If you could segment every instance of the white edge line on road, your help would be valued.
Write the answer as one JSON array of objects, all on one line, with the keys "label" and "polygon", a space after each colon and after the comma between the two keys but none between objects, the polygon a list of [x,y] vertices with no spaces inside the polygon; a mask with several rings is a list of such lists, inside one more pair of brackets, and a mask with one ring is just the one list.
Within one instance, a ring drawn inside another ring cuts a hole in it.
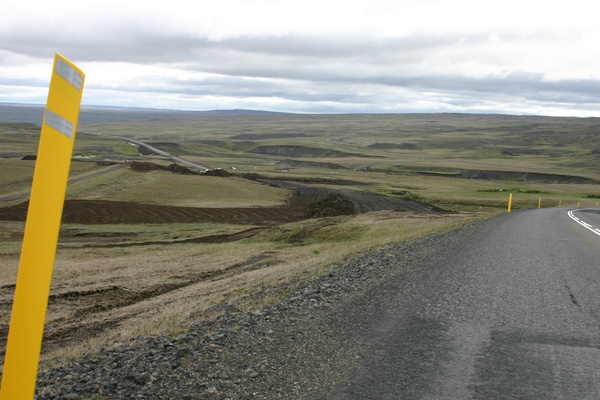
[{"label": "white edge line on road", "polygon": [[575,221],[577,223],[585,228],[589,230],[593,233],[599,236],[600,236],[600,230],[594,228],[590,225],[582,221],[578,218],[573,215],[573,211],[577,211],[576,210],[572,210],[568,212],[569,217]]}]

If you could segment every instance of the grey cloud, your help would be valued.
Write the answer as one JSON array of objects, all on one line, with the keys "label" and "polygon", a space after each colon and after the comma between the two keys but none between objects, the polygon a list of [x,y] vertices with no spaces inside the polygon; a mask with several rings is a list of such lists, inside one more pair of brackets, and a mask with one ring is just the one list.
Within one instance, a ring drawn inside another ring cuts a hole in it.
[{"label": "grey cloud", "polygon": [[26,87],[37,87],[46,88],[50,81],[50,75],[48,75],[48,79],[44,80],[45,79],[40,79],[10,78],[6,79],[6,78],[2,80],[1,84],[5,86]]},{"label": "grey cloud", "polygon": [[167,63],[201,61],[210,61],[203,57],[215,55],[235,56],[240,63],[246,57],[304,58],[326,60],[341,58],[359,58],[378,57],[392,53],[396,55],[426,51],[463,42],[486,40],[484,35],[466,38],[461,35],[434,35],[416,34],[404,37],[381,38],[361,35],[327,35],[323,36],[303,34],[244,36],[215,40],[200,36],[192,36],[179,33],[168,33],[119,28],[121,29],[113,33],[109,26],[105,29],[97,28],[97,31],[81,35],[48,34],[48,32],[28,32],[8,37],[0,47],[13,52],[35,56],[46,54],[59,48],[78,60],[87,61],[114,61],[148,63]]},{"label": "grey cloud", "polygon": [[[463,107],[473,107],[485,105],[485,101],[493,99],[509,102],[519,99],[533,102],[562,103],[600,104],[600,82],[591,80],[567,80],[556,82],[545,81],[543,74],[521,72],[517,72],[501,77],[474,78],[458,75],[379,76],[371,77],[335,76],[335,74],[315,73],[315,79],[306,76],[302,79],[290,79],[296,75],[288,70],[289,76],[256,79],[249,76],[222,75],[196,80],[181,80],[173,79],[122,89],[143,92],[168,93],[177,93],[190,96],[223,96],[242,99],[247,97],[262,98],[279,98],[293,101],[312,102],[329,102],[353,104],[376,104],[382,107],[403,102],[404,93],[434,93],[450,106]],[[382,87],[391,92],[386,95],[382,94]],[[263,72],[260,76],[269,75]]]},{"label": "grey cloud", "polygon": [[460,75],[445,75],[383,76],[366,79],[362,82],[388,86],[395,86],[423,91],[457,93],[464,95],[469,94],[476,96],[487,94],[496,96],[500,95],[524,98],[539,101],[566,102],[600,103],[600,81],[592,80],[570,80],[553,81],[545,80],[545,74],[521,71],[516,71],[501,77],[491,76],[480,78],[471,77]]},{"label": "grey cloud", "polygon": [[361,35],[330,35],[324,36],[288,34],[277,36],[247,37],[240,37],[212,43],[213,46],[246,53],[263,54],[274,56],[291,56],[314,57],[322,59],[357,57],[368,57],[374,55],[391,52],[395,53],[410,52],[428,50],[461,42],[465,38],[460,35],[435,35],[415,34],[403,37],[379,38]]},{"label": "grey cloud", "polygon": [[[246,77],[226,76],[215,76],[199,80],[185,80],[169,79],[156,82],[149,81],[143,85],[124,87],[119,89],[126,92],[148,92],[160,94],[176,93],[187,96],[221,96],[242,99],[251,97],[256,98],[278,98],[295,101],[312,102],[333,102],[362,104],[373,101],[375,94],[358,94],[347,88],[343,90],[335,85],[325,88],[321,85],[308,82],[287,81],[263,79],[259,80]],[[103,89],[98,84],[94,89]]]},{"label": "grey cloud", "polygon": [[[439,52],[463,46],[481,45],[490,42],[487,34],[414,35],[388,38],[354,35],[336,35],[322,36],[303,34],[244,36],[213,40],[206,37],[131,28],[107,26],[104,31],[99,26],[76,38],[61,34],[50,35],[46,32],[7,36],[0,45],[1,49],[36,57],[43,55],[50,57],[58,51],[77,61],[118,62],[158,65],[195,72],[207,72],[215,75],[204,79],[184,80],[162,78],[158,81],[120,87],[123,92],[175,93],[187,96],[225,96],[239,99],[250,98],[278,98],[307,103],[304,109],[312,109],[310,104],[331,110],[344,108],[336,104],[346,104],[349,109],[359,105],[368,110],[384,110],[399,104],[409,105],[409,96],[425,98],[422,92],[439,93],[439,102],[446,101],[449,107],[484,107],[488,101],[509,101],[519,99],[546,104],[561,103],[600,104],[600,81],[588,79],[548,81],[541,72],[516,71],[500,76],[490,74],[477,77],[461,74],[459,66],[449,73],[446,65],[432,66],[430,59]],[[38,86],[41,81],[15,81],[3,84]],[[502,40],[516,41],[520,39],[517,34],[500,33]],[[539,38],[548,39],[553,33],[541,32]],[[479,55],[467,52],[467,57],[471,56],[485,63]],[[420,69],[422,64],[428,65],[427,73]],[[104,89],[93,84],[88,89]]]}]

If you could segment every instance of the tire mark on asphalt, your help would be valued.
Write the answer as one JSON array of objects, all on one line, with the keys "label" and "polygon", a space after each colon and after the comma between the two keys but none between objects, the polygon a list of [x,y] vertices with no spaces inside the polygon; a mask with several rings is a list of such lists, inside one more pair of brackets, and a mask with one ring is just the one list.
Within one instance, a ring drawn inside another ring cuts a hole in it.
[{"label": "tire mark on asphalt", "polygon": [[572,291],[569,286],[565,285],[565,287],[567,290],[570,297],[572,303],[577,306],[580,307],[581,307]]}]

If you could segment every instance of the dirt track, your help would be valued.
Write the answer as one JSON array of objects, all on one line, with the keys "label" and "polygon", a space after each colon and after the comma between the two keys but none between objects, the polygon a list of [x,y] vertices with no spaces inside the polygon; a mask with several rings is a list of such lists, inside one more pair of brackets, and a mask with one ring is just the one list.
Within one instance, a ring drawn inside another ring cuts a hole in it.
[{"label": "dirt track", "polygon": [[[114,243],[92,244],[84,244],[79,246],[75,246],[72,248],[107,248],[118,247],[122,248],[126,247],[141,246],[168,245],[194,243],[215,244],[232,242],[251,237],[257,234],[265,231],[269,229],[268,227],[255,227],[231,234],[223,234],[211,235],[188,239],[165,241],[151,241],[127,243]],[[63,246],[60,248],[69,248],[69,246]]]},{"label": "dirt track", "polygon": [[[269,253],[256,257],[252,257],[245,261],[220,270],[210,270],[182,276],[177,279],[148,287],[132,289],[122,285],[112,285],[86,290],[70,290],[51,293],[48,302],[48,312],[51,322],[46,324],[42,351],[46,352],[75,343],[82,342],[118,325],[125,320],[135,317],[135,313],[125,308],[201,282],[214,282],[228,278],[238,274],[262,268],[271,263]],[[8,314],[12,306],[12,299],[14,295],[15,285],[0,286],[0,310]],[[4,355],[8,333],[8,325],[0,325],[0,356]],[[68,309],[68,315],[57,320],[51,317],[60,310],[63,315]],[[239,232],[239,240],[250,230]],[[128,247],[122,245],[118,247]]]}]

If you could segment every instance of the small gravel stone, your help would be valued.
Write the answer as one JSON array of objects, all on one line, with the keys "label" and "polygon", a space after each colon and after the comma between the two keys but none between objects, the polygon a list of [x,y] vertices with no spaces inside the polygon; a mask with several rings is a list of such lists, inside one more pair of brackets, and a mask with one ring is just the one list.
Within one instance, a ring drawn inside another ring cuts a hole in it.
[{"label": "small gravel stone", "polygon": [[259,373],[254,370],[250,368],[249,368],[244,371],[244,374],[250,378],[255,378],[259,376]]}]

